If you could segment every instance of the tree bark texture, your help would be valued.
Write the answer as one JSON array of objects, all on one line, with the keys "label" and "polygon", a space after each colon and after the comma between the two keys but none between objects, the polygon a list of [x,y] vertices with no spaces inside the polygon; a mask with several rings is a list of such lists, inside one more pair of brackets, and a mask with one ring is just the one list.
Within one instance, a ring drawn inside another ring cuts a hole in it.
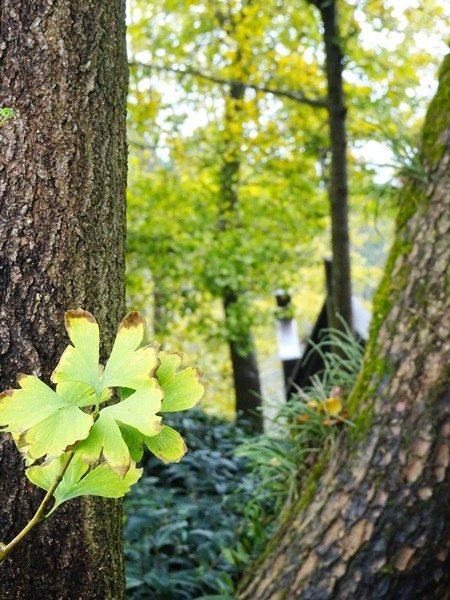
[{"label": "tree bark texture", "polygon": [[442,66],[439,90],[429,109],[424,130],[422,157],[428,184],[412,180],[402,191],[396,237],[383,280],[375,300],[371,335],[362,372],[348,403],[356,427],[347,431],[337,443],[331,461],[322,477],[316,480],[311,476],[299,504],[287,515],[259,565],[247,577],[241,591],[240,599],[365,600],[443,600],[450,597],[450,369],[450,128],[448,117],[450,106],[450,54]]},{"label": "tree bark texture", "polygon": [[[68,341],[64,329],[64,311],[80,307],[94,312],[102,330],[102,356],[110,350],[116,327],[125,310],[124,263],[126,159],[125,121],[127,78],[124,0],[3,0],[0,9],[0,105],[13,108],[16,115],[0,129],[0,390],[15,386],[18,372],[35,374],[47,381]],[[0,566],[0,595],[3,600],[119,599],[123,597],[124,582],[121,536],[122,512],[120,502],[89,498],[64,505],[48,522],[38,527]],[[28,522],[43,495],[24,478],[22,460],[8,436],[0,435],[0,539],[7,542]]]},{"label": "tree bark texture", "polygon": [[[263,432],[263,416],[261,410],[261,388],[257,360],[251,330],[240,334],[240,340],[230,339],[229,346],[236,402],[236,414],[248,421],[255,432]],[[220,176],[220,193],[219,230],[224,231],[231,227],[239,227],[239,200],[237,190],[241,165],[240,156],[240,140],[231,139],[226,144]],[[225,115],[225,120],[232,121],[234,117],[234,111],[240,111],[234,104],[242,101],[245,93],[245,84],[235,83],[230,86],[231,109],[229,113]],[[226,321],[231,322],[230,317],[233,313],[233,305],[237,303],[243,291],[239,289],[226,289],[223,295],[223,302]]]},{"label": "tree bark texture", "polygon": [[308,0],[319,9],[322,21],[327,85],[327,102],[331,161],[329,179],[329,194],[331,225],[331,243],[333,266],[330,309],[330,326],[337,329],[343,329],[342,321],[338,318],[339,314],[351,329],[352,325],[351,278],[349,225],[348,220],[348,194],[346,110],[343,87],[343,63],[344,59],[340,37],[337,0]]}]

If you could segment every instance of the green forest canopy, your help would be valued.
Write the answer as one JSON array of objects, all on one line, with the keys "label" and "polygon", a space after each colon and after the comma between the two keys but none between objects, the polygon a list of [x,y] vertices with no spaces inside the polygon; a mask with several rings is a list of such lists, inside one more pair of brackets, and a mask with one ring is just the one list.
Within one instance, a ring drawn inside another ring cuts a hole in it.
[{"label": "green forest canopy", "polygon": [[[297,316],[306,336],[323,298],[322,258],[329,254],[327,185],[328,149],[324,83],[321,31],[312,6],[307,2],[243,2],[237,1],[143,2],[136,0],[130,7],[129,46],[131,77],[129,104],[130,173],[129,178],[129,293],[132,303],[154,317],[155,334],[169,347],[183,346],[195,361],[201,353],[210,387],[206,403],[229,414],[233,408],[226,340],[237,339],[250,329],[254,330],[259,354],[265,366],[275,354],[273,329],[272,292],[279,287],[293,289]],[[379,277],[391,233],[392,219],[396,211],[395,189],[406,171],[420,177],[415,148],[425,106],[435,86],[433,73],[444,53],[445,3],[437,0],[400,8],[395,3],[366,0],[342,3],[341,40],[345,55],[345,88],[348,118],[353,287],[368,303]],[[239,160],[239,175],[234,184],[239,206],[226,230],[217,232],[220,217],[221,169],[225,161]],[[224,321],[219,297],[227,288],[245,290],[235,308],[235,318]],[[246,84],[242,99],[229,97],[230,81]]]}]

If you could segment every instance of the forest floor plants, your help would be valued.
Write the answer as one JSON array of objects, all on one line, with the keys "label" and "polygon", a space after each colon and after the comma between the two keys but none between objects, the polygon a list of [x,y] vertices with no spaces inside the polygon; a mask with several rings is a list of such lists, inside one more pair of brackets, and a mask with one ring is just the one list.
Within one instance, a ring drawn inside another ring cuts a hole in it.
[{"label": "forest floor plants", "polygon": [[349,423],[346,418],[345,399],[360,369],[364,349],[350,332],[327,331],[315,351],[321,353],[325,367],[323,373],[315,377],[308,389],[298,391],[282,408],[277,417],[271,434],[253,435],[243,427],[196,410],[182,416],[172,415],[171,423],[186,439],[189,451],[182,462],[165,467],[153,457],[147,456],[144,463],[144,476],[126,500],[125,550],[127,569],[128,597],[137,600],[151,597],[156,600],[233,599],[237,581],[248,564],[259,556],[286,508],[298,499],[305,490],[310,475],[321,462],[317,459],[328,456],[338,431]]}]

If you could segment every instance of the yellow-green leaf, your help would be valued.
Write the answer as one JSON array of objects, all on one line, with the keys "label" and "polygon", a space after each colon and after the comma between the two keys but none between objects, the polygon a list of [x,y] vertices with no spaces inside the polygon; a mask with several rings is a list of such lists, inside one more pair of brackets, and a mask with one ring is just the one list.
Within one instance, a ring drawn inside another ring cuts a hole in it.
[{"label": "yellow-green leaf", "polygon": [[[55,502],[51,512],[64,502],[79,496],[92,495],[113,498],[121,497],[127,493],[132,485],[137,482],[143,471],[132,465],[124,477],[120,476],[104,463],[89,471],[89,465],[76,453],[73,457],[63,477],[54,494]],[[37,466],[32,466],[25,471],[29,480],[37,486],[47,490],[52,486],[68,458],[68,453],[57,458]]]},{"label": "yellow-green leaf", "polygon": [[63,353],[56,368],[53,373],[51,379],[53,383],[73,381],[83,382],[89,385],[98,392],[100,392],[99,361],[99,327],[93,315],[87,311],[79,309],[68,311],[65,315],[65,325],[70,339],[73,345],[69,345]]},{"label": "yellow-green leaf", "polygon": [[[95,392],[91,386],[82,382],[71,381],[69,382],[61,382],[56,385],[56,393],[65,400],[80,407],[89,406],[96,404],[97,398]],[[111,394],[108,390],[110,398]]]},{"label": "yellow-green leaf", "polygon": [[161,363],[156,373],[157,378],[164,394],[163,398],[162,407],[162,412],[172,412],[189,409],[199,402],[204,392],[204,388],[199,371],[194,368],[188,368],[178,371],[181,364],[181,359],[180,355],[173,353],[159,352],[159,358]]},{"label": "yellow-green leaf", "polygon": [[127,446],[123,439],[119,426],[111,416],[102,411],[93,426],[87,439],[83,440],[77,447],[77,452],[88,464],[95,464],[100,458],[102,454],[105,460],[110,466],[115,471],[121,476],[125,475],[130,467],[131,461],[130,454]]},{"label": "yellow-green leaf", "polygon": [[13,433],[19,448],[31,458],[36,459],[46,455],[51,456],[58,456],[69,446],[87,437],[93,424],[92,416],[82,411],[79,407],[60,396],[35,376],[23,375],[19,378],[20,389],[10,390],[0,395],[0,426],[5,431]]},{"label": "yellow-green leaf", "polygon": [[179,462],[187,451],[186,445],[181,435],[173,429],[167,426],[163,426],[161,432],[154,436],[144,438],[144,442],[150,451],[165,463],[172,462]]},{"label": "yellow-green leaf", "polygon": [[88,463],[93,464],[99,459],[101,454],[112,469],[123,477],[128,470],[132,461],[129,449],[123,437],[119,423],[135,429],[142,436],[155,436],[161,429],[161,417],[156,414],[161,408],[162,393],[155,380],[151,379],[144,385],[124,400],[114,405],[105,408],[101,410],[97,420],[92,428],[88,438],[79,445],[77,450]]},{"label": "yellow-green leaf", "polygon": [[88,435],[93,423],[92,416],[83,412],[75,406],[71,405],[60,409],[39,423],[30,428],[27,432],[22,433],[20,437],[26,445],[28,455],[32,458],[36,459],[43,456],[54,457],[61,455],[66,449],[77,441],[85,439]]},{"label": "yellow-green leaf", "polygon": [[163,394],[155,379],[149,379],[142,387],[122,401],[116,404],[103,409],[100,414],[107,414],[117,421],[129,426],[133,427],[139,431],[144,435],[149,436],[156,435],[161,429],[161,417],[156,415],[161,409],[161,402]]}]

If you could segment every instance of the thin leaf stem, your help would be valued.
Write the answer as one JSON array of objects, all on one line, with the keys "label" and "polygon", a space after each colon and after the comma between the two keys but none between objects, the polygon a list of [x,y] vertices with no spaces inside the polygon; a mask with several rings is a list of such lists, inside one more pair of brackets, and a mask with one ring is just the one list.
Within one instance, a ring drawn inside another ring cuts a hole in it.
[{"label": "thin leaf stem", "polygon": [[15,538],[5,545],[0,544],[0,562],[2,562],[6,557],[22,540],[33,528],[45,519],[45,513],[52,499],[54,494],[66,471],[75,453],[70,452],[59,473],[50,487],[34,515],[24,528],[19,532]]}]

